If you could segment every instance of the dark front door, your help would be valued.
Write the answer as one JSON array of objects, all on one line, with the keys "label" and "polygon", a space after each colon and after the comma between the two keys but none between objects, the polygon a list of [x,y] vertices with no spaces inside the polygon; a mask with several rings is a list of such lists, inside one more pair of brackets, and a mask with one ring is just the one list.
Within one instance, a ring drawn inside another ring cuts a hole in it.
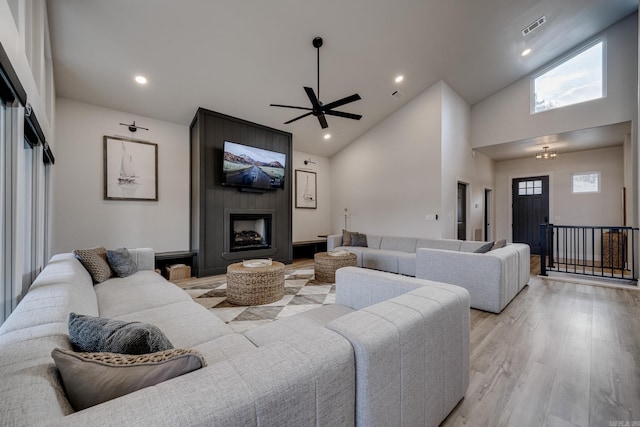
[{"label": "dark front door", "polygon": [[466,240],[466,184],[458,183],[457,200],[457,238],[460,240]]},{"label": "dark front door", "polygon": [[539,177],[520,178],[512,180],[512,199],[513,221],[512,228],[513,242],[518,243],[525,243],[529,245],[532,254],[540,254],[540,224],[548,222],[549,210],[549,181],[548,176],[541,176]]}]

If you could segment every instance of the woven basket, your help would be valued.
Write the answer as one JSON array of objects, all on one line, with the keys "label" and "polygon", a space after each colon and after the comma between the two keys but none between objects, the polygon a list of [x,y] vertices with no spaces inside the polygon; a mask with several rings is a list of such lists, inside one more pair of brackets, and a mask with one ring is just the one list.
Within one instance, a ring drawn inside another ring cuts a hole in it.
[{"label": "woven basket", "polygon": [[277,262],[273,262],[271,266],[250,268],[251,267],[244,267],[242,263],[231,264],[227,268],[227,301],[232,304],[239,305],[257,305],[268,304],[279,300],[284,297],[284,264]]},{"label": "woven basket", "polygon": [[357,256],[352,253],[342,256],[332,256],[325,252],[321,252],[314,255],[314,262],[315,280],[330,283],[335,283],[335,273],[337,269],[344,267],[357,265]]}]

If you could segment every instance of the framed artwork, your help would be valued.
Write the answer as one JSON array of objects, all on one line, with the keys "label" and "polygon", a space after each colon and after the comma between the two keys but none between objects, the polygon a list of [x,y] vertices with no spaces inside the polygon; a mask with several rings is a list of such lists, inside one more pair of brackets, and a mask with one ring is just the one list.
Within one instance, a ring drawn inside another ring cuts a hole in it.
[{"label": "framed artwork", "polygon": [[316,172],[312,172],[303,170],[295,170],[295,185],[296,197],[295,206],[296,208],[315,209],[317,208],[317,177]]},{"label": "framed artwork", "polygon": [[119,137],[104,136],[104,200],[113,200],[158,201],[158,144]]}]

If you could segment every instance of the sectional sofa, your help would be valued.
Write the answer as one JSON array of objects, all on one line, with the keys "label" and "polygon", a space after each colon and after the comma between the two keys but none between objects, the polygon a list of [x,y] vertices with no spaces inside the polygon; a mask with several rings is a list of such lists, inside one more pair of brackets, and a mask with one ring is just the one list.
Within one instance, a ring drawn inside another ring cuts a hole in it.
[{"label": "sectional sofa", "polygon": [[519,292],[528,284],[530,277],[530,250],[528,245],[516,243],[482,253],[474,252],[491,246],[491,242],[483,242],[374,235],[366,234],[366,246],[342,246],[343,234],[328,235],[327,250],[345,249],[357,255],[357,266],[452,284],[466,288],[470,294],[470,303],[472,308],[499,314]]},{"label": "sectional sofa", "polygon": [[[151,249],[132,249],[138,272],[124,278],[111,278],[94,286],[90,275],[72,254],[55,255],[7,320],[0,327],[0,424],[12,426],[60,425],[69,426],[107,425],[166,426],[186,425],[267,426],[438,425],[464,396],[469,380],[469,293],[460,287],[392,274],[353,268],[338,271],[336,303],[276,321],[243,334],[234,333],[224,322],[195,302],[186,293],[153,271],[154,255]],[[74,412],[51,354],[54,348],[72,350],[68,334],[69,312],[122,320],[147,322],[158,327],[176,348],[192,348],[203,354],[208,366],[85,409]]]}]

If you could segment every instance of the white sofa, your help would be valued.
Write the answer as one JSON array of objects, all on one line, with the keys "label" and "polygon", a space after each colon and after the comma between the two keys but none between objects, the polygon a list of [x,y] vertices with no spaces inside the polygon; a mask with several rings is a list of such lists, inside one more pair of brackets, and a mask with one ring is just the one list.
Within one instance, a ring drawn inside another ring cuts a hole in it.
[{"label": "white sofa", "polygon": [[528,284],[530,277],[530,253],[529,246],[525,244],[508,244],[504,247],[484,253],[473,252],[488,242],[372,235],[367,234],[367,247],[349,246],[342,246],[342,234],[328,235],[327,250],[344,249],[357,254],[357,266],[462,286],[469,291],[472,308],[499,314],[517,294]]},{"label": "white sofa", "polygon": [[[133,249],[139,271],[127,278],[112,278],[94,286],[90,276],[72,254],[55,255],[8,319],[0,327],[0,424],[11,426],[57,425],[72,426],[102,425],[171,426],[179,425],[276,426],[424,425],[437,426],[464,396],[469,379],[469,293],[460,287],[356,268],[338,272],[337,303],[276,321],[243,334],[234,333],[225,323],[153,271],[154,257],[151,249]],[[193,348],[203,354],[209,366],[74,413],[50,353],[55,347],[71,350],[68,334],[69,312],[155,324],[177,348]]]}]

